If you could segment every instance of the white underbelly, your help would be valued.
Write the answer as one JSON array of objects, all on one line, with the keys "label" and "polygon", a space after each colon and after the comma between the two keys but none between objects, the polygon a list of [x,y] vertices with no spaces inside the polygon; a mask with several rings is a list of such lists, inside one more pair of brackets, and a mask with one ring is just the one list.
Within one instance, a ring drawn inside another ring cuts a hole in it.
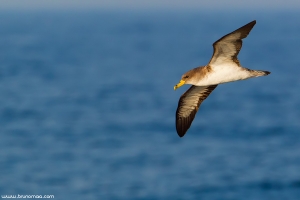
[{"label": "white underbelly", "polygon": [[247,79],[251,77],[252,77],[251,73],[245,69],[241,67],[233,66],[225,66],[221,67],[221,66],[213,70],[212,72],[208,74],[202,79],[197,83],[197,86],[201,86],[212,85],[230,82]]}]

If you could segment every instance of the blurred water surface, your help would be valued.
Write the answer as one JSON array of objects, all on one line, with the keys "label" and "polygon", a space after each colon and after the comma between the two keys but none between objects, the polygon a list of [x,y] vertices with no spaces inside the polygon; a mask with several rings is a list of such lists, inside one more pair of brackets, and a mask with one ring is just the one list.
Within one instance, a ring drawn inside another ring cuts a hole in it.
[{"label": "blurred water surface", "polygon": [[[300,18],[299,13],[275,12],[216,13],[160,12],[142,13],[72,12],[1,12],[0,18],[0,194],[54,194],[56,199],[251,199],[300,199],[300,123],[299,38],[300,24],[294,20]],[[179,97],[189,86],[173,91],[173,87],[188,69],[207,64],[212,54],[212,43],[224,35],[255,19],[257,23],[245,42],[239,57],[244,67],[272,71],[270,76],[220,85],[202,105],[191,128],[183,139],[178,137],[175,128],[175,112]]]}]

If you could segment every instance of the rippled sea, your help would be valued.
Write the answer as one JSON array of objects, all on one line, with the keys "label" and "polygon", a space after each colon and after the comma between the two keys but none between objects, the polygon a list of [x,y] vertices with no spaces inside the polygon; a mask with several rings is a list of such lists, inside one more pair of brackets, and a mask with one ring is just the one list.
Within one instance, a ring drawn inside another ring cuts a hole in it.
[{"label": "rippled sea", "polygon": [[[28,194],[55,195],[55,199],[154,199],[164,199],[251,200],[266,199],[279,200],[286,199],[298,200],[300,196],[300,62],[299,54],[300,34],[299,12],[222,12],[169,12],[165,11],[125,12],[28,11],[24,12],[0,12],[0,195]],[[212,43],[224,35],[255,19],[257,23],[245,42],[239,56],[241,64],[248,68],[272,71],[269,76],[220,85],[202,105],[190,129],[183,138],[179,138],[175,129],[175,113],[179,97],[189,86],[185,86],[175,91],[172,87],[179,81],[182,74],[191,68],[207,64],[212,54]]]}]

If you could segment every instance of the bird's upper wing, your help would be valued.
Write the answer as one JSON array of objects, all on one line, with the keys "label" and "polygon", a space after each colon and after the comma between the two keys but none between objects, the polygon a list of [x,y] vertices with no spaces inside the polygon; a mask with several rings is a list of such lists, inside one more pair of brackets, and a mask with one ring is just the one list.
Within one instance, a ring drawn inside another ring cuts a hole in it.
[{"label": "bird's upper wing", "polygon": [[254,21],[253,21],[234,31],[224,36],[218,40],[213,44],[214,52],[209,64],[212,67],[216,67],[225,64],[234,64],[238,66],[240,66],[239,60],[238,60],[237,56],[239,52],[242,47],[242,39],[247,37],[253,27],[256,23],[255,19]]},{"label": "bird's upper wing", "polygon": [[178,105],[176,112],[176,129],[179,136],[182,137],[184,136],[186,132],[189,128],[201,104],[217,86],[218,85],[202,86],[195,86],[193,85],[180,97]]}]

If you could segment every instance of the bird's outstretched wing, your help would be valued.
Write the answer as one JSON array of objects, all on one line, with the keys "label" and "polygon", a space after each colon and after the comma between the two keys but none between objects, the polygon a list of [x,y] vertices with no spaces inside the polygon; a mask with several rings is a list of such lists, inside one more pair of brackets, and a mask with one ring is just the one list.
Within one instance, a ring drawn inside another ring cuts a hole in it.
[{"label": "bird's outstretched wing", "polygon": [[218,40],[213,44],[214,52],[212,57],[208,65],[212,67],[217,67],[221,65],[236,64],[234,65],[240,66],[239,60],[238,60],[237,56],[239,52],[242,47],[242,39],[247,37],[253,27],[256,23],[255,19],[254,21],[253,21],[234,31],[224,36]]},{"label": "bird's outstretched wing", "polygon": [[217,86],[218,85],[202,86],[195,86],[193,85],[180,97],[178,105],[176,112],[176,128],[177,132],[180,137],[183,137],[191,125],[192,122],[201,104]]}]

